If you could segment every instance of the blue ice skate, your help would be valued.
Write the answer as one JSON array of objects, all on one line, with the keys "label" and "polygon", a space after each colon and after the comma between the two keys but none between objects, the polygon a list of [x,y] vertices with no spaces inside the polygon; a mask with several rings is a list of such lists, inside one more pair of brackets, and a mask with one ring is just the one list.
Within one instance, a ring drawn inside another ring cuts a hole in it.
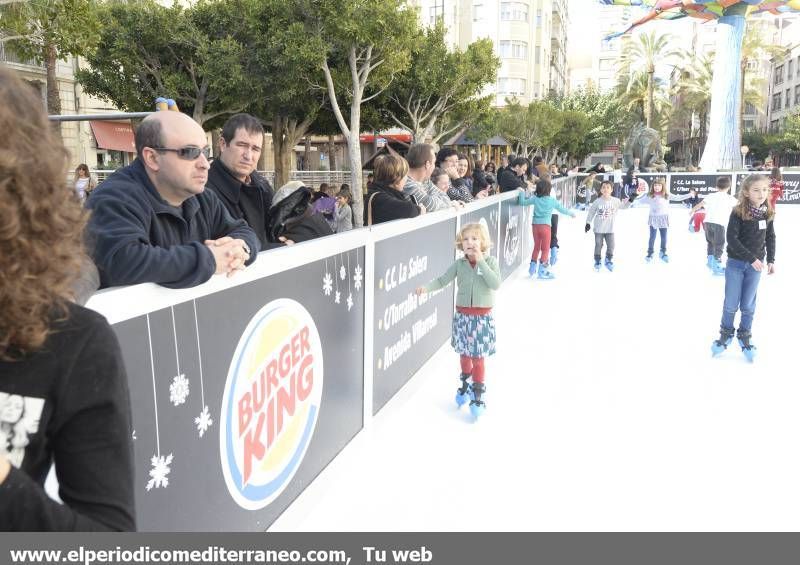
[{"label": "blue ice skate", "polygon": [[555,246],[550,248],[550,259],[549,263],[551,266],[556,264],[558,257],[558,247],[555,247]]},{"label": "blue ice skate", "polygon": [[712,356],[716,357],[726,350],[728,346],[731,342],[734,334],[734,330],[732,329],[721,328],[720,333],[720,338],[714,341],[711,346],[712,352]]},{"label": "blue ice skate", "polygon": [[755,345],[750,342],[751,334],[748,332],[740,332],[737,339],[743,353],[747,360],[752,363],[755,358],[757,349]]},{"label": "blue ice skate", "polygon": [[669,258],[666,252],[667,251],[661,251],[659,255],[660,259],[665,263],[669,263]]},{"label": "blue ice skate", "polygon": [[594,265],[594,271],[599,273],[601,268],[601,264],[599,260],[595,260]]},{"label": "blue ice skate", "polygon": [[458,407],[459,408],[472,399],[471,388],[468,381],[472,375],[462,373],[460,377],[462,383],[461,387],[457,389],[455,400]]},{"label": "blue ice skate", "polygon": [[482,400],[486,390],[484,383],[476,382],[471,386],[472,398],[470,405],[470,411],[475,421],[482,415],[486,408],[485,402]]},{"label": "blue ice skate", "polygon": [[715,260],[715,259],[714,255],[708,255],[707,258],[707,262],[706,266],[711,270],[713,271],[713,267]]},{"label": "blue ice skate", "polygon": [[605,262],[605,266],[606,268],[609,272],[613,272],[614,268],[613,260],[606,258]]},{"label": "blue ice skate", "polygon": [[647,256],[646,254],[645,260],[647,263],[651,263],[653,258],[653,254],[652,251],[648,251]]},{"label": "blue ice skate", "polygon": [[538,274],[538,278],[546,280],[554,279],[555,275],[548,269],[547,265],[543,264],[539,266]]},{"label": "blue ice skate", "polygon": [[537,272],[538,266],[538,262],[532,261],[531,260],[529,267],[529,276],[533,277]]},{"label": "blue ice skate", "polygon": [[714,276],[725,276],[725,268],[715,257],[711,266],[711,270]]}]

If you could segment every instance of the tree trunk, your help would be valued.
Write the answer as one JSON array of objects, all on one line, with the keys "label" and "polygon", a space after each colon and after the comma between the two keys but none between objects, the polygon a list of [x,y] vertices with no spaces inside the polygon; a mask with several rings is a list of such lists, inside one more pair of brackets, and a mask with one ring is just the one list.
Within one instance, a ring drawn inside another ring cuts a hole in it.
[{"label": "tree trunk", "polygon": [[[744,97],[745,89],[745,80],[747,60],[743,58],[741,65],[740,93],[739,114],[739,124],[740,138],[744,131],[744,125],[745,103]],[[744,157],[742,155],[741,168],[744,169]]]},{"label": "tree trunk", "polygon": [[272,137],[275,166],[275,189],[279,188],[288,182],[291,171],[293,167],[294,147],[305,134],[310,126],[311,118],[299,123],[294,119],[290,119],[282,115],[274,115],[273,120]]},{"label": "tree trunk", "polygon": [[645,114],[646,122],[646,127],[651,128],[653,119],[654,93],[654,69],[650,70],[649,68],[648,72],[647,89],[647,106]]},{"label": "tree trunk", "polygon": [[55,46],[47,43],[43,48],[44,52],[44,57],[46,68],[46,85],[47,107],[48,114],[53,115],[61,115],[61,104],[59,91],[56,74],[57,68],[57,52]]},{"label": "tree trunk", "polygon": [[311,171],[310,163],[310,159],[311,147],[310,138],[306,135],[304,142],[304,155],[303,170],[307,171]]},{"label": "tree trunk", "polygon": [[745,27],[745,16],[743,11],[728,10],[724,16],[718,19],[717,28],[717,45],[712,84],[710,130],[700,163],[700,168],[708,171],[734,168],[741,162],[740,147],[741,134],[737,117],[742,94],[740,80],[741,68],[739,64]]},{"label": "tree trunk", "polygon": [[330,171],[336,170],[336,152],[335,135],[329,135],[328,138],[329,167]]},{"label": "tree trunk", "polygon": [[217,128],[211,130],[212,146],[212,153],[214,158],[218,158],[220,154],[221,150],[220,144],[221,134],[221,129]]}]

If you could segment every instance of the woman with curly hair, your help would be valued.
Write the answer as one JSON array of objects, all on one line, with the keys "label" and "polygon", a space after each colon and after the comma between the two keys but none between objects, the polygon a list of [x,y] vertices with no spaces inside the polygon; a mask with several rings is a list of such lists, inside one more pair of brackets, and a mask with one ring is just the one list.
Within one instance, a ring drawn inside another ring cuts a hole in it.
[{"label": "woman with curly hair", "polygon": [[[63,181],[67,154],[57,134],[48,123],[39,99],[9,70],[0,67],[0,131],[7,133],[0,138],[0,530],[131,530],[135,529],[130,406],[126,379],[118,343],[107,321],[100,315],[73,303],[75,281],[81,276],[83,251],[82,238],[85,216],[74,190]],[[54,463],[62,505],[48,497],[42,485]]]}]

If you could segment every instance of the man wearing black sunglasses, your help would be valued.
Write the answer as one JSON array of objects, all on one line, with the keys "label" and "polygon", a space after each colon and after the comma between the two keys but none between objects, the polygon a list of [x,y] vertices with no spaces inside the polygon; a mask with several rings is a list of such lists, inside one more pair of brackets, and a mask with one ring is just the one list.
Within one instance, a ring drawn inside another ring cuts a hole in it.
[{"label": "man wearing black sunglasses", "polygon": [[137,158],[132,165],[118,170],[96,188],[85,205],[93,212],[89,222],[89,231],[94,259],[100,273],[101,287],[153,282],[172,288],[186,288],[206,282],[213,274],[232,275],[254,261],[260,244],[257,236],[244,220],[232,218],[216,195],[205,190],[209,167],[206,135],[202,128],[188,116],[175,112],[156,112],[142,121],[135,134]]}]

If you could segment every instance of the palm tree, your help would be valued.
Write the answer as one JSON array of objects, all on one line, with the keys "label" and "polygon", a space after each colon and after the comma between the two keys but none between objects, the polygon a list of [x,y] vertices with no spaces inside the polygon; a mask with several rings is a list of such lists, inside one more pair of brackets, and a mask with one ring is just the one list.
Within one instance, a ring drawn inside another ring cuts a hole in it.
[{"label": "palm tree", "polygon": [[663,64],[668,64],[677,58],[679,52],[670,46],[671,35],[658,35],[654,31],[648,34],[640,34],[635,41],[629,43],[623,56],[623,66],[630,68],[639,68],[646,79],[646,97],[644,109],[645,123],[647,127],[653,127],[656,110],[655,93],[657,85],[657,80],[655,76],[656,66]]}]

